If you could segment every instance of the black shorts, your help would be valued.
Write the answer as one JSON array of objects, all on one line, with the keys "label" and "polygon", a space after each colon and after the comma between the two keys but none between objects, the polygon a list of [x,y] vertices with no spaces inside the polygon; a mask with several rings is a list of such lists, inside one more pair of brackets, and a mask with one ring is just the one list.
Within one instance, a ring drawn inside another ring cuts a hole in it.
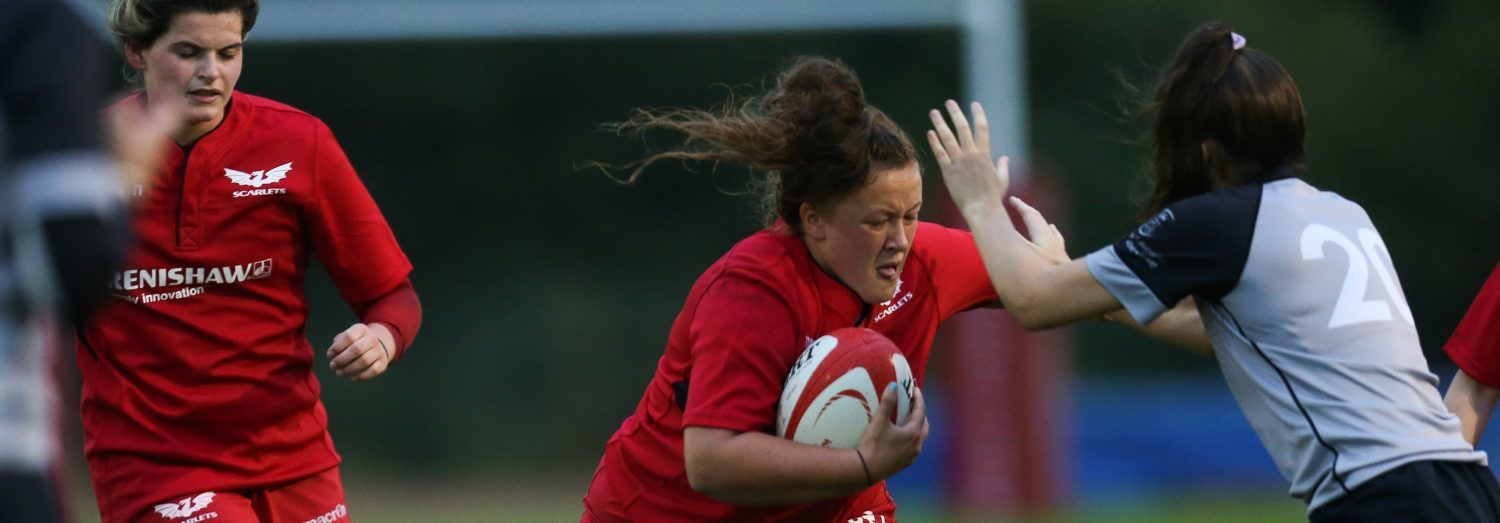
[{"label": "black shorts", "polygon": [[1489,468],[1481,464],[1446,461],[1417,461],[1388,471],[1358,486],[1348,493],[1313,511],[1308,518],[1314,523],[1357,522],[1435,522],[1500,523],[1500,486]]}]

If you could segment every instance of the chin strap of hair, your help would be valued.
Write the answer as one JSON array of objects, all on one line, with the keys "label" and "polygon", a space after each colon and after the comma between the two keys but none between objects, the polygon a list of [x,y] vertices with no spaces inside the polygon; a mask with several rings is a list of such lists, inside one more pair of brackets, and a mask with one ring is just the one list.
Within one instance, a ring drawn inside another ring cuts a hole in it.
[{"label": "chin strap of hair", "polygon": [[1231,32],[1230,36],[1231,36],[1233,50],[1240,50],[1244,48],[1246,44],[1246,40],[1243,36],[1236,32]]}]

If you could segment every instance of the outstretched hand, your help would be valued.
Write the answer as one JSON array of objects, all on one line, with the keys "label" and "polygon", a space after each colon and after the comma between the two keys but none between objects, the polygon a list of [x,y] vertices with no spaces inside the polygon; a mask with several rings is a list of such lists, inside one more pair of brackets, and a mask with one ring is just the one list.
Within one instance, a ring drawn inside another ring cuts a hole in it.
[{"label": "outstretched hand", "polygon": [[[1007,156],[1002,156],[991,165],[989,126],[982,105],[977,102],[970,104],[974,121],[972,129],[960,106],[952,99],[945,103],[949,118],[945,119],[942,113],[935,109],[929,113],[934,128],[927,133],[928,140],[940,167],[943,178],[951,196],[963,214],[973,222],[977,213],[999,211],[1004,213],[1003,202],[1008,191],[1010,181]],[[1063,237],[1055,225],[1049,223],[1039,211],[1014,196],[1008,199],[1025,224],[1030,242],[1037,252],[1055,265],[1070,261]],[[947,120],[952,119],[951,129]]]},{"label": "outstretched hand", "polygon": [[1008,157],[1003,156],[991,164],[989,126],[982,107],[977,101],[970,104],[974,119],[973,130],[957,102],[949,100],[944,104],[952,121],[951,129],[940,111],[933,109],[929,114],[934,129],[927,132],[927,138],[939,165],[945,183],[951,196],[963,214],[968,218],[972,213],[992,210],[1003,210],[1001,201],[1009,189]]}]

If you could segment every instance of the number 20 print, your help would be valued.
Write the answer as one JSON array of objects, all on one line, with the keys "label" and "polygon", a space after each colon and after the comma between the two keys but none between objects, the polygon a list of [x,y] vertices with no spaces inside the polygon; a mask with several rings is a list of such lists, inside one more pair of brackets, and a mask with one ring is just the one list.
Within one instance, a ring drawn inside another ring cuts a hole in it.
[{"label": "number 20 print", "polygon": [[[1412,315],[1393,276],[1394,272],[1383,263],[1381,254],[1389,255],[1389,250],[1378,234],[1372,229],[1362,228],[1357,231],[1360,247],[1343,234],[1328,226],[1313,224],[1304,229],[1300,242],[1302,258],[1309,261],[1322,259],[1324,255],[1324,245],[1330,243],[1344,250],[1348,256],[1348,269],[1328,326],[1330,329],[1362,323],[1392,320],[1391,307],[1395,309],[1407,323],[1414,323]],[[1389,298],[1395,301],[1394,305],[1380,299],[1370,300],[1365,299],[1370,269],[1372,265]]]}]

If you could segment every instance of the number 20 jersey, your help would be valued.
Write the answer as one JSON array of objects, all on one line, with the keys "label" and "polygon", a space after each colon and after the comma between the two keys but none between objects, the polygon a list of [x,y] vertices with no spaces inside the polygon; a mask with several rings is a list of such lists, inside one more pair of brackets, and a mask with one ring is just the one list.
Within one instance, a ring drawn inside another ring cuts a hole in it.
[{"label": "number 20 jersey", "polygon": [[1420,459],[1485,463],[1487,457],[1462,440],[1459,420],[1445,409],[1437,389],[1438,378],[1428,370],[1412,319],[1384,243],[1362,207],[1336,194],[1318,190],[1282,168],[1260,182],[1226,187],[1178,201],[1116,243],[1086,256],[1089,271],[1143,325],[1186,297],[1193,295],[1231,392],[1291,487],[1289,494],[1308,503],[1310,511],[1337,498],[1379,474]]}]

